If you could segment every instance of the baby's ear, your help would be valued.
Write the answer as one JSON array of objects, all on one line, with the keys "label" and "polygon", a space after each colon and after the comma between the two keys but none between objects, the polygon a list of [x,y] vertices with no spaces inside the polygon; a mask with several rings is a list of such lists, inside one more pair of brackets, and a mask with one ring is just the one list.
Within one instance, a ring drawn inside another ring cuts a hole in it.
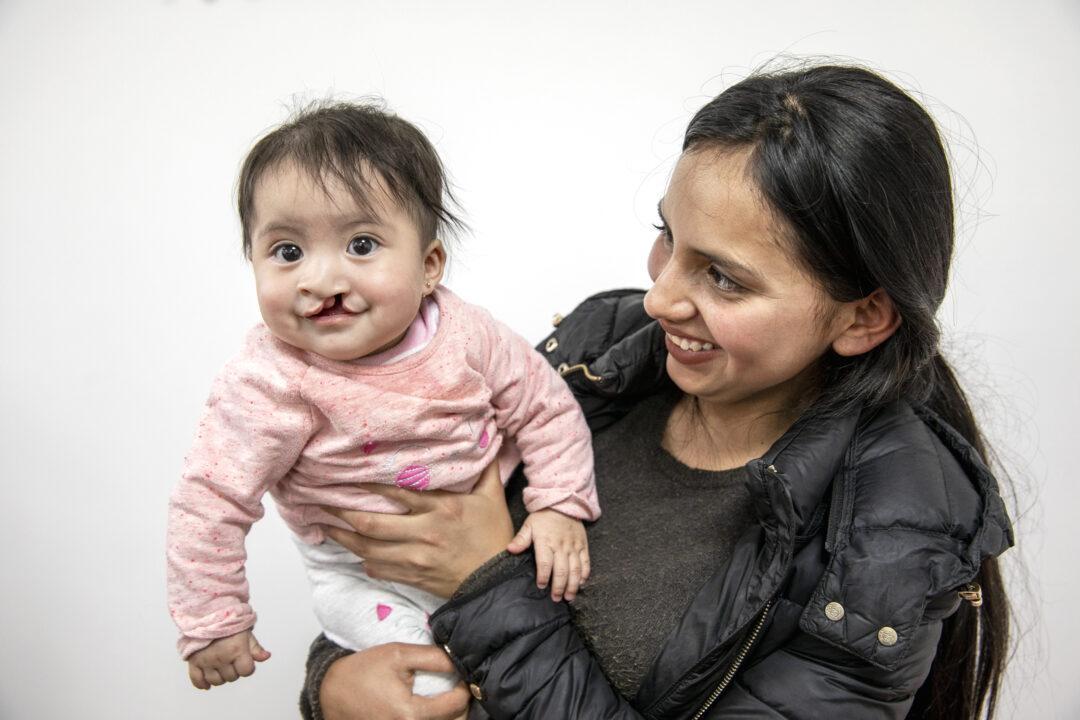
[{"label": "baby's ear", "polygon": [[440,282],[444,272],[446,260],[446,253],[441,240],[434,238],[424,250],[422,259],[424,271],[425,289],[425,294],[429,294],[432,289]]},{"label": "baby's ear", "polygon": [[833,341],[832,348],[840,356],[853,356],[866,353],[886,340],[894,333],[901,323],[902,319],[887,293],[881,287],[865,297],[847,304],[853,313],[850,323]]}]

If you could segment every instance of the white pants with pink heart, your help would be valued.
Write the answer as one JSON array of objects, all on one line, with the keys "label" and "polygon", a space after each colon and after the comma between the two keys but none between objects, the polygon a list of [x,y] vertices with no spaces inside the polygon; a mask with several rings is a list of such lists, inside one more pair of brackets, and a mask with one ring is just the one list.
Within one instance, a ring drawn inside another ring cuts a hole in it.
[{"label": "white pants with pink heart", "polygon": [[[319,545],[310,545],[297,539],[296,544],[304,561],[312,587],[314,613],[327,637],[340,646],[356,651],[391,642],[432,645],[434,640],[427,620],[430,614],[446,600],[405,585],[369,578],[363,569],[363,560],[329,538]],[[451,690],[460,681],[455,674],[416,672],[413,693],[430,696]]]}]

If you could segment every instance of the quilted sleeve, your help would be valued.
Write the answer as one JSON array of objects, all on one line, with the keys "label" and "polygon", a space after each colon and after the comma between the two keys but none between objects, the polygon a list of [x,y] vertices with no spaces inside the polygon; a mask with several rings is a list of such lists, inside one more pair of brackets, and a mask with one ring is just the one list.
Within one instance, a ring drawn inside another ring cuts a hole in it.
[{"label": "quilted sleeve", "polygon": [[549,720],[553,718],[588,718],[592,720],[628,720],[642,717],[613,689],[571,625],[566,604],[552,602],[547,591],[537,589],[531,553],[523,553],[516,568],[499,583],[452,601],[435,612],[429,620],[437,643],[447,649],[460,674],[493,720]]}]

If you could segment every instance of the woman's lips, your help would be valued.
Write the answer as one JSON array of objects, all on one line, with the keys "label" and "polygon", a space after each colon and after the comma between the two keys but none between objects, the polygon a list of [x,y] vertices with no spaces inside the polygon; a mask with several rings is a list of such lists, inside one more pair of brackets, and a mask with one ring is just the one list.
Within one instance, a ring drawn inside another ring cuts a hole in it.
[{"label": "woman's lips", "polygon": [[680,363],[690,365],[706,362],[716,356],[721,351],[711,343],[695,339],[684,337],[665,331],[665,344],[669,354]]},{"label": "woman's lips", "polygon": [[669,340],[684,350],[694,351],[709,350],[714,349],[714,346],[710,343],[677,336],[667,331],[666,335]]}]

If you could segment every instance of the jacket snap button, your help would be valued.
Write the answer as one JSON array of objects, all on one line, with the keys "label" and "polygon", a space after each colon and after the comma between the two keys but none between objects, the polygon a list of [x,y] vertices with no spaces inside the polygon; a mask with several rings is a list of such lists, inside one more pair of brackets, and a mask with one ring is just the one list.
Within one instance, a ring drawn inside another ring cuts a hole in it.
[{"label": "jacket snap button", "polygon": [[844,617],[845,611],[842,605],[837,602],[830,602],[825,606],[824,611],[825,614],[828,619],[835,622],[840,620]]},{"label": "jacket snap button", "polygon": [[898,633],[892,628],[887,626],[881,628],[878,632],[877,637],[880,644],[887,647],[890,647],[896,644],[898,640]]},{"label": "jacket snap button", "polygon": [[550,353],[555,350],[558,346],[558,340],[552,336],[545,345],[545,350]]},{"label": "jacket snap button", "polygon": [[469,689],[473,697],[478,701],[483,699],[483,695],[480,687],[475,683],[470,683]]}]

